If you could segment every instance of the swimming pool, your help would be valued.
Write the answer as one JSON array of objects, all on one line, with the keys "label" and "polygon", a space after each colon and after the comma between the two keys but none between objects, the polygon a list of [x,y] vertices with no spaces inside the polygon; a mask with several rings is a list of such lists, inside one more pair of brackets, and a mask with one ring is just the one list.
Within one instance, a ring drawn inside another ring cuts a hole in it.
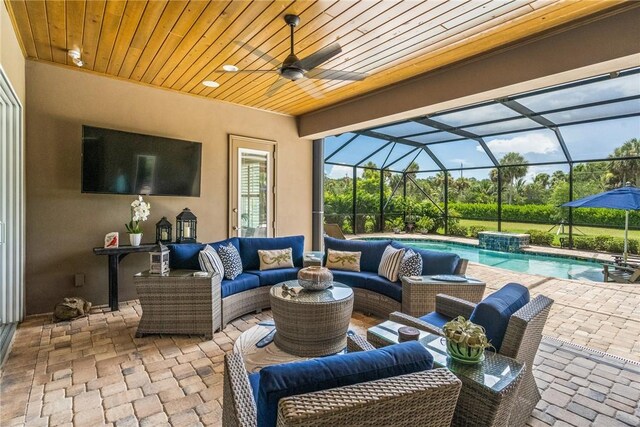
[{"label": "swimming pool", "polygon": [[603,281],[602,267],[600,263],[569,258],[556,257],[524,253],[509,253],[482,249],[472,246],[447,242],[405,240],[403,244],[429,250],[453,252],[461,257],[484,265],[493,266],[519,272],[568,279],[599,281]]}]

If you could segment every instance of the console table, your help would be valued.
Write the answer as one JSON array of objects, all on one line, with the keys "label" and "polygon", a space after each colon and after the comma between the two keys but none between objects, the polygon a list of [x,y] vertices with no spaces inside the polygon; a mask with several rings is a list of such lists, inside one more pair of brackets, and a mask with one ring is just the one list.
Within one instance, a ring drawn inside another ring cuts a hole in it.
[{"label": "console table", "polygon": [[116,311],[119,309],[118,302],[118,274],[120,261],[127,255],[131,253],[145,252],[149,252],[156,248],[158,244],[142,244],[138,246],[134,246],[124,245],[117,248],[107,248],[99,247],[92,249],[96,255],[108,255],[108,269],[109,291],[109,296],[108,298],[111,311]]}]

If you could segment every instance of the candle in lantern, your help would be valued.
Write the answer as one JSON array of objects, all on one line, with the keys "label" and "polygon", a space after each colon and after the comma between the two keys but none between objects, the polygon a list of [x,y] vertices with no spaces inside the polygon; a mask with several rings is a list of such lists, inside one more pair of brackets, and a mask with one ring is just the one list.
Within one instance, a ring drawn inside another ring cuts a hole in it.
[{"label": "candle in lantern", "polygon": [[163,229],[161,233],[161,239],[166,241],[167,239],[168,241],[168,233],[166,229]]},{"label": "candle in lantern", "polygon": [[191,233],[190,232],[190,225],[189,223],[185,223],[183,226],[183,237],[188,238],[190,238]]}]

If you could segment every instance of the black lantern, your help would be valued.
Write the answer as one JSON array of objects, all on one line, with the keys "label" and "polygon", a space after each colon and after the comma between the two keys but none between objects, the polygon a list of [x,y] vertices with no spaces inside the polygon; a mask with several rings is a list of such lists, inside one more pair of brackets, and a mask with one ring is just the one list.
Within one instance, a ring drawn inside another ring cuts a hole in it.
[{"label": "black lantern", "polygon": [[197,235],[196,229],[197,225],[197,219],[195,215],[191,212],[189,208],[185,208],[181,213],[176,216],[176,239],[177,243],[195,243]]},{"label": "black lantern", "polygon": [[171,243],[172,239],[172,224],[168,221],[166,217],[163,216],[161,220],[156,223],[156,243]]}]

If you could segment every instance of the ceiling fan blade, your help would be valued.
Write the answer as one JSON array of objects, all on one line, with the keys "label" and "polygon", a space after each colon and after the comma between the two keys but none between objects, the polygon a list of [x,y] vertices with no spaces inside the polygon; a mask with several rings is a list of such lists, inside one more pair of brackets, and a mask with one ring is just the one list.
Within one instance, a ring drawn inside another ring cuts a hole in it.
[{"label": "ceiling fan blade", "polygon": [[308,85],[304,85],[305,79],[301,79],[299,80],[294,81],[297,86],[302,90],[312,97],[316,99],[320,99],[324,97],[324,96],[320,90],[316,88],[315,84],[311,82],[310,81]]},{"label": "ceiling fan blade", "polygon": [[309,71],[328,60],[342,52],[340,45],[337,43],[335,43],[323,48],[316,52],[300,60],[298,64],[305,70]]},{"label": "ceiling fan blade", "polygon": [[286,84],[287,80],[279,77],[269,88],[266,92],[265,94],[268,98],[269,97],[273,96],[280,88]]},{"label": "ceiling fan blade", "polygon": [[235,73],[277,73],[280,71],[277,69],[268,70],[260,69],[249,69],[233,71],[229,71],[222,69],[215,70],[215,72],[234,74]]},{"label": "ceiling fan blade", "polygon": [[363,80],[368,76],[366,73],[346,71],[340,70],[322,69],[316,68],[306,74],[306,77],[313,79],[343,80],[354,81],[359,81]]},{"label": "ceiling fan blade", "polygon": [[234,41],[235,44],[241,47],[255,55],[264,59],[271,64],[276,67],[280,67],[281,63],[276,59],[261,50],[243,42],[239,41]]}]

